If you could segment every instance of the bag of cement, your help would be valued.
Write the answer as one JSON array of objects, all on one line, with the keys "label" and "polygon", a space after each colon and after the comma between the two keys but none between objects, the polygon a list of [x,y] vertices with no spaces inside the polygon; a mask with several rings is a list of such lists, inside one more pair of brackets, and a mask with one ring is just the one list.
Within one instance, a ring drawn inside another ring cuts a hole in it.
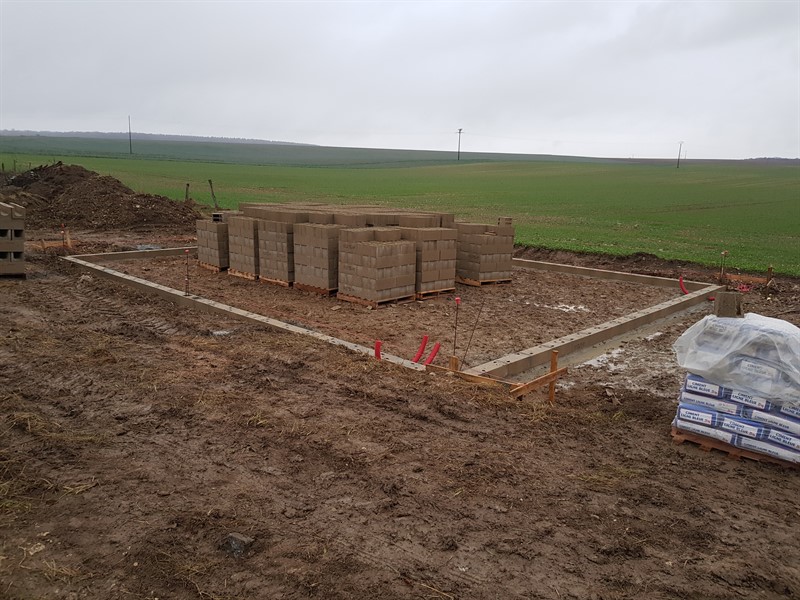
[{"label": "bag of cement", "polygon": [[[690,373],[684,379],[683,391],[693,395],[700,395],[714,399],[732,402],[752,408],[768,411],[773,409],[772,403],[763,398],[721,385],[714,384],[697,375]],[[782,408],[791,416],[800,416],[800,406],[796,407],[786,403]],[[722,410],[718,412],[728,412],[732,414],[742,414],[728,410]],[[687,397],[686,402],[692,404],[697,404]]]},{"label": "bag of cement", "polygon": [[800,420],[785,416],[779,413],[769,412],[745,408],[743,415],[746,419],[763,424],[771,428],[786,432],[796,436],[800,436]]},{"label": "bag of cement", "polygon": [[711,428],[717,428],[721,424],[722,416],[715,411],[707,408],[691,405],[681,404],[678,407],[676,418],[680,421],[685,421],[694,423]]},{"label": "bag of cement", "polygon": [[699,424],[695,422],[682,420],[676,417],[672,424],[676,429],[685,433],[692,433],[719,440],[734,446],[736,436],[735,434]]},{"label": "bag of cement", "polygon": [[792,449],[796,451],[800,452],[800,438],[775,429],[770,429],[766,440]]},{"label": "bag of cement", "polygon": [[697,406],[709,409],[719,413],[734,415],[742,415],[745,408],[743,405],[721,399],[712,398],[698,394],[691,393],[683,390],[678,400],[680,404]]},{"label": "bag of cement", "polygon": [[735,443],[736,446],[743,449],[777,458],[797,464],[800,464],[800,452],[765,441],[757,440],[743,436],[737,436]]},{"label": "bag of cement", "polygon": [[795,419],[800,420],[800,402],[796,403],[789,403],[787,402],[778,408],[777,412],[785,416],[789,416]]},{"label": "bag of cement", "polygon": [[709,381],[768,399],[777,405],[800,402],[800,329],[784,320],[748,313],[742,318],[726,318],[709,315],[693,325],[678,338],[673,346],[679,366]]},{"label": "bag of cement", "polygon": [[770,432],[770,429],[764,425],[756,422],[734,416],[722,415],[719,427],[721,429],[739,435],[761,440],[767,439]]}]

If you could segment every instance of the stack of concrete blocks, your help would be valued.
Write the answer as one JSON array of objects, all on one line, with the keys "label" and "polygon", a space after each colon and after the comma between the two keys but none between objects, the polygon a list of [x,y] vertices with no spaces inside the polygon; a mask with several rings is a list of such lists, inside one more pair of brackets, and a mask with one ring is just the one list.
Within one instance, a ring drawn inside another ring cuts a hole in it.
[{"label": "stack of concrete blocks", "polygon": [[14,203],[6,203],[0,202],[0,276],[25,276],[25,260],[24,253],[25,229],[24,225],[25,217],[25,208]]},{"label": "stack of concrete blocks", "polygon": [[499,218],[498,226],[467,223],[454,223],[458,232],[456,273],[458,282],[476,285],[486,282],[503,282],[510,281],[512,276],[512,264],[514,229],[510,218]]},{"label": "stack of concrete blocks", "polygon": [[404,299],[415,298],[415,273],[416,257],[415,242],[401,239],[402,231],[397,227],[365,227],[343,230],[340,234],[339,259],[339,280],[338,297],[347,300],[362,300],[376,304]]},{"label": "stack of concrete blocks", "polygon": [[226,270],[229,266],[228,223],[218,221],[198,220],[197,225],[198,251],[198,261],[202,264],[221,270]]},{"label": "stack of concrete blocks", "polygon": [[256,278],[259,273],[258,219],[245,216],[237,216],[228,218],[229,266],[229,274],[250,278]]},{"label": "stack of concrete blocks", "polygon": [[452,228],[432,227],[400,227],[401,239],[415,242],[416,265],[415,290],[420,299],[434,292],[439,293],[453,291],[455,287],[457,249],[457,230]]},{"label": "stack of concrete blocks", "polygon": [[259,279],[288,286],[292,285],[295,279],[294,252],[294,228],[296,224],[308,221],[308,212],[303,210],[275,207],[259,209],[255,211],[249,210],[244,211],[250,215],[258,218],[259,270]]},{"label": "stack of concrete blocks", "polygon": [[308,289],[322,293],[333,293],[338,287],[339,238],[340,232],[345,226],[332,223],[318,223],[317,220],[328,221],[334,218],[330,213],[310,213],[309,220],[313,222],[294,224],[294,263],[295,287]]}]

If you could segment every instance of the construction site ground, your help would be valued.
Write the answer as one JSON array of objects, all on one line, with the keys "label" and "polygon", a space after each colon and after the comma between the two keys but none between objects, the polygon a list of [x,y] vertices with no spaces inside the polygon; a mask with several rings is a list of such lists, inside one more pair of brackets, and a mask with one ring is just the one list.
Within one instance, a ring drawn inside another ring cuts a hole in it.
[{"label": "construction site ground", "polygon": [[[622,598],[780,598],[800,596],[800,480],[796,470],[673,444],[669,434],[682,375],[671,352],[674,339],[711,309],[710,305],[658,324],[598,358],[575,367],[559,382],[555,405],[548,406],[544,390],[518,401],[449,376],[414,372],[306,338],[189,310],[59,262],[60,248],[41,249],[34,241],[48,235],[33,231],[28,237],[28,279],[0,279],[0,598],[439,598],[617,599]],[[546,274],[517,274],[511,286],[457,289],[464,302],[458,335],[468,337],[482,299],[487,298],[467,361],[475,364],[673,297],[673,290]],[[191,265],[190,291],[365,344],[383,337],[385,350],[409,358],[424,332],[448,350],[454,320],[452,296],[374,310],[201,270]],[[617,259],[521,249],[520,256],[712,282],[714,271],[642,256]],[[77,253],[192,244],[190,229],[72,233]],[[800,281],[781,277],[769,289],[755,288],[744,295],[744,310],[800,323]],[[137,275],[181,288],[186,275],[172,259],[114,265]],[[241,554],[223,542],[233,532],[254,540]]]}]

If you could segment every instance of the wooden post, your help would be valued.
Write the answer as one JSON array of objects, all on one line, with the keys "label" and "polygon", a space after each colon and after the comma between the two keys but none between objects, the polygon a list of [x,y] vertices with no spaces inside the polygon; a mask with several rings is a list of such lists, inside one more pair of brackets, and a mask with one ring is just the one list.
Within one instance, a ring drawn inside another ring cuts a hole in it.
[{"label": "wooden post", "polygon": [[[552,373],[558,370],[558,351],[554,350],[551,354],[550,371]],[[554,404],[555,396],[555,379],[549,383],[549,401],[551,405]]]},{"label": "wooden post", "polygon": [[449,369],[453,371],[459,371],[459,359],[455,356],[451,356],[449,359]]},{"label": "wooden post", "polygon": [[716,294],[714,305],[714,314],[718,317],[743,317],[742,300],[742,294],[735,292],[731,292],[723,291]]}]

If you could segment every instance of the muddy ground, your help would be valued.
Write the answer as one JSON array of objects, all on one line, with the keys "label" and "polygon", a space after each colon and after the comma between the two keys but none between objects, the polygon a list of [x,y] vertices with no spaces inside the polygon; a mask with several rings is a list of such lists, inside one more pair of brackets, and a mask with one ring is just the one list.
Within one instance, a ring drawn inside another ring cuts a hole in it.
[{"label": "muddy ground", "polygon": [[[188,310],[77,271],[31,245],[27,280],[0,280],[0,406],[0,598],[596,598],[779,598],[800,596],[800,482],[797,471],[672,444],[669,433],[680,375],[670,346],[685,329],[709,311],[706,306],[628,340],[620,349],[569,371],[551,408],[539,392],[519,402],[451,378],[411,372],[303,338]],[[775,288],[745,294],[745,310],[800,323],[800,282],[780,277]],[[152,243],[175,245],[188,238],[112,232],[85,242],[84,251]],[[666,275],[689,270],[694,280],[714,273],[637,256],[605,267]],[[240,555],[222,542],[233,531],[254,540]],[[595,291],[583,304],[602,322],[611,303],[598,303]],[[607,259],[562,255],[560,261],[596,264]],[[540,290],[529,289],[527,301],[551,305]],[[312,315],[320,323],[332,311]],[[563,304],[576,304],[576,290]],[[531,258],[553,258],[528,250]],[[513,285],[499,293],[518,294]]]},{"label": "muddy ground", "polygon": [[[461,286],[454,292],[419,301],[384,305],[377,309],[270,284],[246,280],[226,273],[215,273],[200,267],[196,259],[189,259],[187,284],[187,259],[179,256],[145,260],[103,261],[104,266],[176,289],[188,289],[190,293],[306,327],[370,347],[379,339],[385,351],[412,360],[425,334],[429,336],[429,350],[437,341],[442,345],[441,355],[436,357],[435,364],[444,366],[453,350],[465,366],[479,365],[504,355],[558,338],[682,295],[677,283],[674,288],[662,288],[635,283],[602,281],[584,277],[514,268],[513,285]],[[460,299],[457,316],[455,297]]]}]

